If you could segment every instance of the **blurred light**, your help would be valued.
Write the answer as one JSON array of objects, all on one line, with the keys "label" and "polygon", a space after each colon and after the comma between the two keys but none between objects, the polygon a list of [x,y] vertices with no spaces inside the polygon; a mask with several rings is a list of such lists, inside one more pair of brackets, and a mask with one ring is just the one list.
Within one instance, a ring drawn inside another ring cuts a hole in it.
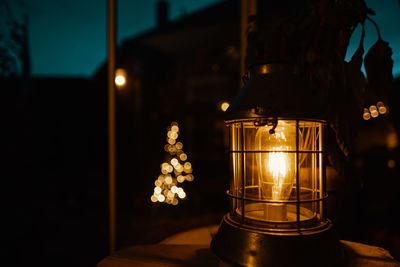
[{"label": "blurred light", "polygon": [[151,196],[151,201],[153,202],[157,202],[158,200],[158,198],[154,195]]},{"label": "blurred light", "polygon": [[175,168],[178,172],[182,172],[183,170],[183,166],[182,165],[178,163],[175,167]]},{"label": "blurred light", "polygon": [[184,153],[183,153],[179,156],[182,161],[188,160],[187,159],[187,155]]},{"label": "blurred light", "polygon": [[175,146],[176,146],[176,149],[181,150],[183,148],[183,144],[181,142],[177,142]]},{"label": "blurred light", "polygon": [[171,131],[176,132],[180,131],[179,130],[179,127],[175,125],[174,124],[171,128]]},{"label": "blurred light", "polygon": [[159,187],[163,184],[162,183],[161,181],[157,179],[155,182],[155,186]]},{"label": "blurred light", "polygon": [[171,176],[167,176],[165,179],[165,183],[167,184],[171,184],[172,182],[172,177]]},{"label": "blurred light", "polygon": [[174,121],[170,124],[173,126],[178,126],[178,123]]},{"label": "blurred light", "polygon": [[384,103],[382,101],[378,101],[376,106],[378,107],[378,110],[379,108],[384,106]]},{"label": "blurred light", "polygon": [[178,160],[175,158],[174,157],[171,161],[171,163],[174,167],[175,166],[178,164]]},{"label": "blurred light", "polygon": [[190,162],[186,162],[184,165],[184,169],[191,169],[192,166]]},{"label": "blurred light", "polygon": [[172,204],[173,205],[175,206],[178,205],[179,202],[178,199],[173,199]]},{"label": "blurred light", "polygon": [[229,108],[230,104],[227,102],[223,102],[222,104],[221,102],[220,109],[224,112]]},{"label": "blurred light", "polygon": [[159,202],[164,202],[165,198],[165,196],[163,195],[159,195],[157,198]]},{"label": "blurred light", "polygon": [[169,191],[167,195],[167,196],[169,199],[173,199],[175,195],[172,191]]},{"label": "blurred light", "polygon": [[369,110],[372,114],[373,111],[377,111],[377,107],[375,105],[371,105],[369,108]]},{"label": "blurred light", "polygon": [[396,165],[396,161],[392,159],[390,159],[389,161],[388,159],[387,166],[390,168],[394,168]]},{"label": "blurred light", "polygon": [[376,109],[371,111],[371,115],[374,119],[375,118],[379,116],[379,113]]},{"label": "blurred light", "polygon": [[115,84],[119,89],[125,86],[126,82],[126,71],[123,69],[116,69],[115,76]]},{"label": "blurred light", "polygon": [[180,174],[177,178],[177,181],[180,183],[184,182],[185,178],[181,175]]},{"label": "blurred light", "polygon": [[188,174],[186,177],[187,180],[189,181],[193,181],[194,180],[194,176],[192,174]]},{"label": "blurred light", "polygon": [[399,142],[398,141],[398,136],[395,130],[393,129],[388,133],[387,137],[387,141],[386,139],[388,149],[391,150],[397,147]]},{"label": "blurred light", "polygon": [[365,120],[369,120],[371,118],[371,114],[368,112],[369,113],[364,113],[363,116],[364,121]]},{"label": "blurred light", "polygon": [[381,114],[385,114],[387,111],[386,107],[384,106],[380,107],[379,108],[379,113]]},{"label": "blurred light", "polygon": [[175,144],[176,140],[172,138],[168,138],[168,143],[172,145]]},{"label": "blurred light", "polygon": [[171,187],[171,191],[174,193],[177,193],[177,187],[175,185]]},{"label": "blurred light", "polygon": [[157,186],[157,187],[154,188],[154,192],[157,194],[160,194],[162,190],[161,189],[161,188]]},{"label": "blurred light", "polygon": [[186,197],[186,193],[184,192],[179,192],[178,194],[179,198],[183,199],[184,198]]},{"label": "blurred light", "polygon": [[171,173],[173,171],[173,167],[170,165],[168,165],[167,170],[168,173]]}]

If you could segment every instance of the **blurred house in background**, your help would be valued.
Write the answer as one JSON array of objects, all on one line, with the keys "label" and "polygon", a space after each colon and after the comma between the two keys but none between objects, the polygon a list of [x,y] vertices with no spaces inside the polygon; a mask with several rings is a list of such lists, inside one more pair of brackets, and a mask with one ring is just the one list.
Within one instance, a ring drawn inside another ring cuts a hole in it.
[{"label": "blurred house in background", "polygon": [[[117,91],[117,112],[118,216],[117,220],[128,227],[117,229],[123,235],[119,240],[124,243],[141,242],[142,227],[158,223],[162,220],[171,220],[171,216],[178,218],[196,216],[224,210],[227,201],[224,193],[227,185],[228,167],[225,151],[228,142],[221,107],[222,102],[231,100],[240,88],[239,27],[240,1],[225,1],[170,23],[167,19],[168,5],[162,1],[157,6],[158,25],[155,29],[124,41],[117,50],[117,67],[126,70],[126,84]],[[188,155],[188,160],[193,164],[195,181],[189,185],[182,185],[187,193],[187,198],[176,207],[170,207],[161,203],[154,204],[149,201],[154,185],[154,181],[160,173],[160,166],[165,156],[164,146],[167,126],[173,121],[178,122],[185,151]],[[106,92],[106,63],[93,76],[93,81],[101,92]],[[150,221],[144,225],[137,217]],[[155,215],[148,217],[151,210]],[[127,238],[131,233],[133,237]]]}]

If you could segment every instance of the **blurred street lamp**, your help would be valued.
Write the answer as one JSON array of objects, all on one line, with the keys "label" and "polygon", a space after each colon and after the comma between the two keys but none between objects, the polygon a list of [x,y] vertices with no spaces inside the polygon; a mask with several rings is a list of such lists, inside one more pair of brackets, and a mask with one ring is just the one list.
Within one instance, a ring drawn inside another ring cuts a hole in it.
[{"label": "blurred street lamp", "polygon": [[118,68],[115,72],[115,78],[114,80],[115,84],[118,89],[122,89],[126,84],[127,75],[125,70],[124,69]]},{"label": "blurred street lamp", "polygon": [[225,102],[220,103],[220,110],[224,112],[228,109],[230,105],[229,102],[223,101]]},{"label": "blurred street lamp", "polygon": [[226,123],[229,128],[230,142],[229,154],[231,174],[230,187],[227,193],[230,199],[230,211],[224,217],[218,231],[211,244],[212,250],[224,261],[231,264],[243,266],[337,266],[341,264],[341,247],[332,230],[332,222],[327,218],[326,203],[325,147],[324,143],[326,122],[321,114],[317,99],[307,89],[307,85],[296,73],[296,69],[288,64],[257,64],[249,69],[249,79],[229,108],[226,113]]}]

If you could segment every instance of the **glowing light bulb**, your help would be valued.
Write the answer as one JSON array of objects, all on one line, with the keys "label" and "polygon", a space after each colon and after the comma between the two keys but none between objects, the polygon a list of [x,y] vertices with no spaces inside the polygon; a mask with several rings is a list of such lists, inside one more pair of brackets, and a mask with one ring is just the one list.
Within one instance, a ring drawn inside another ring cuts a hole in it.
[{"label": "glowing light bulb", "polygon": [[[266,151],[266,153],[258,153],[257,164],[262,191],[262,198],[270,200],[285,200],[289,199],[295,179],[295,153],[287,152],[296,150],[296,126],[280,121],[279,121],[274,133],[269,133],[270,127],[261,127],[257,130],[256,137],[256,145],[258,150]],[[264,211],[264,215],[267,220],[279,221],[283,221],[287,220],[286,209],[286,205],[282,204],[266,204]]]}]

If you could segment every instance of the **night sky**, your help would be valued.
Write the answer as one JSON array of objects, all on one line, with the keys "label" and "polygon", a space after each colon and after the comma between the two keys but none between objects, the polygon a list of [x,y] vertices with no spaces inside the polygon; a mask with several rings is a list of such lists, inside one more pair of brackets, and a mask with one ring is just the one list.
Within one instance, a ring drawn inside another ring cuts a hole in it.
[{"label": "night sky", "polygon": [[[91,0],[25,0],[29,16],[29,32],[32,66],[32,75],[37,76],[83,76],[90,77],[93,73],[106,58],[106,7],[107,1]],[[155,27],[155,6],[158,0],[118,0],[118,42]],[[383,39],[389,42],[393,50],[393,59],[395,63],[393,71],[395,76],[400,75],[400,37],[399,33],[400,17],[400,7],[397,0],[366,0],[368,6],[378,13],[374,18],[380,27]],[[169,0],[170,6],[170,21],[185,15],[222,0]],[[367,21],[365,46],[366,50],[377,40],[377,34],[372,24]],[[359,41],[360,31],[356,31],[349,49],[348,59],[352,55]]]}]

